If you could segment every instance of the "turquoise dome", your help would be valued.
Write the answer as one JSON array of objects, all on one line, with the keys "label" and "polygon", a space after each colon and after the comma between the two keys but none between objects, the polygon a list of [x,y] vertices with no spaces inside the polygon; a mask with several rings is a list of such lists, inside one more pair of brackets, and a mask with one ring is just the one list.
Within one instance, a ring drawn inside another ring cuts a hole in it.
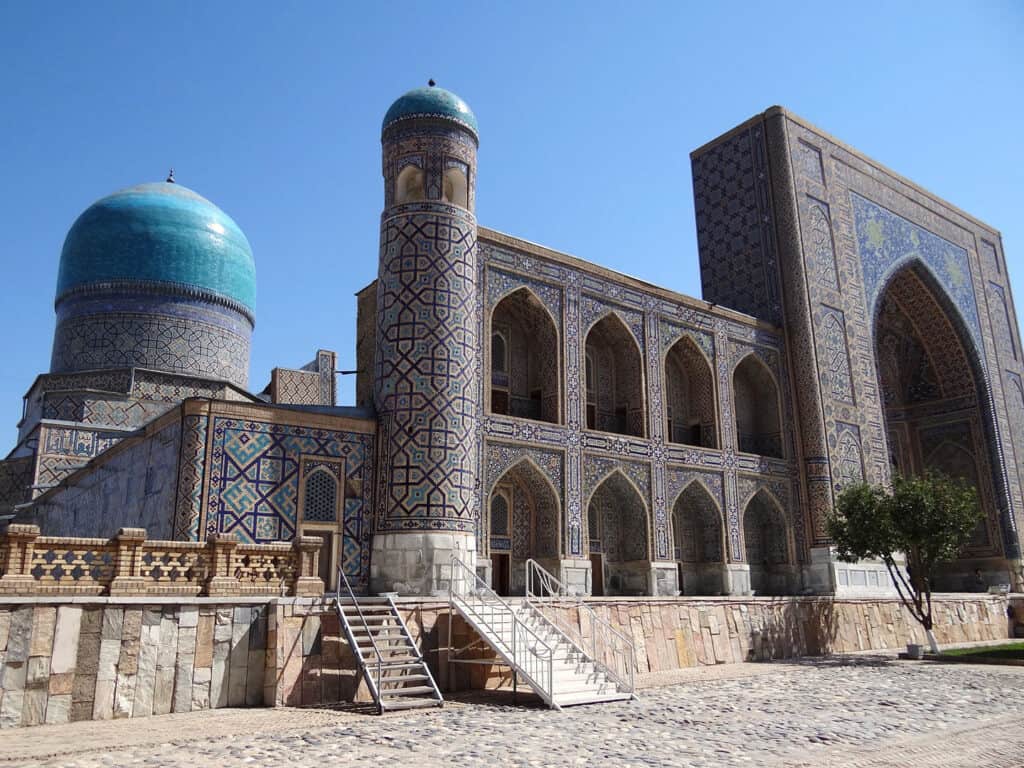
[{"label": "turquoise dome", "polygon": [[435,117],[451,119],[469,130],[478,137],[478,127],[476,118],[466,102],[454,93],[436,86],[416,88],[399,97],[391,106],[384,117],[382,131],[398,120],[415,117]]},{"label": "turquoise dome", "polygon": [[121,190],[99,200],[81,214],[68,232],[61,254],[57,288],[57,300],[74,289],[92,284],[120,281],[162,283],[209,292],[243,306],[252,315],[255,301],[255,266],[249,242],[235,222],[214,204],[191,190],[175,183],[161,182],[140,185]]}]

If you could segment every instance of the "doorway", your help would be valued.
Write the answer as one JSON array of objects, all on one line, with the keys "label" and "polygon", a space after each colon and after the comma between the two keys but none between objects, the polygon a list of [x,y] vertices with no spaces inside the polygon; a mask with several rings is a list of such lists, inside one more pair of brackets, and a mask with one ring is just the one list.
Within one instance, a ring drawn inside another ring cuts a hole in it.
[{"label": "doorway", "polygon": [[492,588],[499,596],[508,596],[510,593],[510,555],[506,553],[492,553],[491,557],[492,567]]},{"label": "doorway", "polygon": [[591,571],[591,595],[597,597],[604,596],[604,584],[603,561],[602,555],[597,553],[590,553]]}]

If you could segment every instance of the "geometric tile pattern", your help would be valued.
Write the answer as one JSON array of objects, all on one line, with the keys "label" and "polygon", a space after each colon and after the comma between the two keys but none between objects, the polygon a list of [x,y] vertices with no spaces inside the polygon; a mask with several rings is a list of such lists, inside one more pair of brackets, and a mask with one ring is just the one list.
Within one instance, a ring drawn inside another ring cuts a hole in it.
[{"label": "geometric tile pattern", "polygon": [[425,202],[414,212],[391,216],[382,223],[380,267],[377,289],[378,318],[375,393],[380,432],[381,470],[379,474],[378,530],[454,530],[474,532],[476,528],[478,388],[478,372],[476,226],[468,212],[451,206]]},{"label": "geometric tile pattern", "polygon": [[962,316],[977,346],[981,350],[981,328],[967,251],[857,194],[851,192],[856,228],[856,235],[862,269],[869,316],[873,316],[880,292],[892,275],[909,261],[916,260],[924,265],[947,293]]},{"label": "geometric tile pattern", "polygon": [[691,158],[703,299],[740,311],[778,325],[782,322],[781,299],[772,226],[772,212],[768,183],[765,141],[761,124],[757,124]]},{"label": "geometric tile pattern", "polygon": [[109,312],[103,314],[73,317],[60,321],[55,332],[51,366],[51,371],[60,372],[132,366],[225,379],[245,388],[248,378],[250,336],[240,327],[233,331],[204,321],[136,312]]},{"label": "geometric tile pattern", "polygon": [[367,496],[371,487],[373,439],[370,435],[283,424],[215,416],[211,426],[210,468],[205,515],[205,533],[233,533],[244,543],[262,543],[292,539],[296,532],[300,467],[303,457],[330,457],[344,459],[346,487],[362,489],[358,497],[345,499],[344,556],[347,571],[363,585],[368,576],[369,548],[367,540],[372,510]]},{"label": "geometric tile pattern", "polygon": [[199,414],[189,414],[184,417],[178,473],[178,485],[175,510],[174,529],[174,538],[178,540],[201,541],[199,528],[202,505],[202,491],[205,466],[209,416]]}]

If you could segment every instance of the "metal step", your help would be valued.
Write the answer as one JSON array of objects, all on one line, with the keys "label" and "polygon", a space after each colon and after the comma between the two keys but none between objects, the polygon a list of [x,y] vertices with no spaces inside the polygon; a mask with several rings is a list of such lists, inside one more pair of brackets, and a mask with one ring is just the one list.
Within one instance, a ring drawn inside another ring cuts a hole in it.
[{"label": "metal step", "polygon": [[393,711],[432,707],[436,707],[440,706],[438,700],[431,698],[419,698],[417,699],[397,699],[389,701],[383,705],[384,711]]},{"label": "metal step", "polygon": [[415,687],[396,689],[388,689],[381,692],[381,697],[409,696],[422,695],[430,695],[434,693],[434,688],[430,686],[415,686]]}]

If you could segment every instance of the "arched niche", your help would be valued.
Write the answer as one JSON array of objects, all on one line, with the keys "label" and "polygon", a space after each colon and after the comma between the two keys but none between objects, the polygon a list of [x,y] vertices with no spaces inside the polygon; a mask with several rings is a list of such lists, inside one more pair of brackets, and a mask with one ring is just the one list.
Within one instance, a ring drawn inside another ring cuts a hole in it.
[{"label": "arched niche", "polygon": [[669,442],[714,448],[718,447],[715,412],[714,383],[711,366],[700,349],[689,336],[683,336],[671,347],[666,355],[664,368],[665,376],[666,437]]},{"label": "arched niche", "polygon": [[525,593],[526,561],[533,558],[548,570],[557,573],[559,567],[561,518],[558,494],[542,471],[530,459],[522,459],[505,471],[495,484],[488,501],[488,550],[491,560],[491,586],[501,595],[520,595]]},{"label": "arched niche", "polygon": [[585,340],[586,369],[589,373],[584,388],[586,395],[586,428],[619,434],[645,437],[645,426],[643,368],[640,350],[632,333],[615,313],[609,313],[591,327]]},{"label": "arched niche", "polygon": [[465,167],[452,166],[445,169],[442,196],[442,201],[465,208],[469,207],[468,181]]},{"label": "arched niche", "polygon": [[977,489],[984,518],[955,562],[943,565],[935,585],[938,589],[958,591],[975,588],[974,569],[982,570],[994,584],[1009,580],[998,531],[997,500],[1003,489],[995,473],[1000,459],[991,423],[988,386],[977,350],[960,314],[927,268],[914,261],[895,271],[878,297],[874,322],[875,359],[893,471],[914,476],[931,469],[965,480]]},{"label": "arched niche", "polygon": [[674,547],[679,568],[679,581],[682,593],[688,595],[718,595],[724,592],[722,577],[725,558],[725,541],[723,520],[717,504],[706,488],[699,481],[692,481],[678,496],[673,506],[672,515]]},{"label": "arched niche", "polygon": [[768,368],[757,356],[752,353],[746,356],[736,367],[733,374],[733,392],[738,448],[743,452],[779,458],[784,458],[779,394],[776,382]]},{"label": "arched niche", "polygon": [[491,370],[490,409],[492,413],[514,416],[552,423],[560,423],[559,370],[559,334],[553,318],[535,294],[524,286],[504,297],[495,307],[491,316],[491,333],[490,366]]},{"label": "arched niche", "polygon": [[752,590],[759,595],[783,595],[792,594],[794,586],[794,572],[791,549],[791,538],[787,517],[774,497],[762,488],[750,498],[744,510],[743,519],[743,530],[746,559],[750,569],[750,581]]},{"label": "arched niche", "polygon": [[424,172],[417,165],[407,164],[401,170],[396,178],[394,199],[396,204],[422,201],[426,199]]},{"label": "arched niche", "polygon": [[592,592],[596,595],[637,595],[650,593],[650,550],[647,505],[637,489],[620,471],[614,471],[595,488],[587,506],[587,525],[592,573]]}]

